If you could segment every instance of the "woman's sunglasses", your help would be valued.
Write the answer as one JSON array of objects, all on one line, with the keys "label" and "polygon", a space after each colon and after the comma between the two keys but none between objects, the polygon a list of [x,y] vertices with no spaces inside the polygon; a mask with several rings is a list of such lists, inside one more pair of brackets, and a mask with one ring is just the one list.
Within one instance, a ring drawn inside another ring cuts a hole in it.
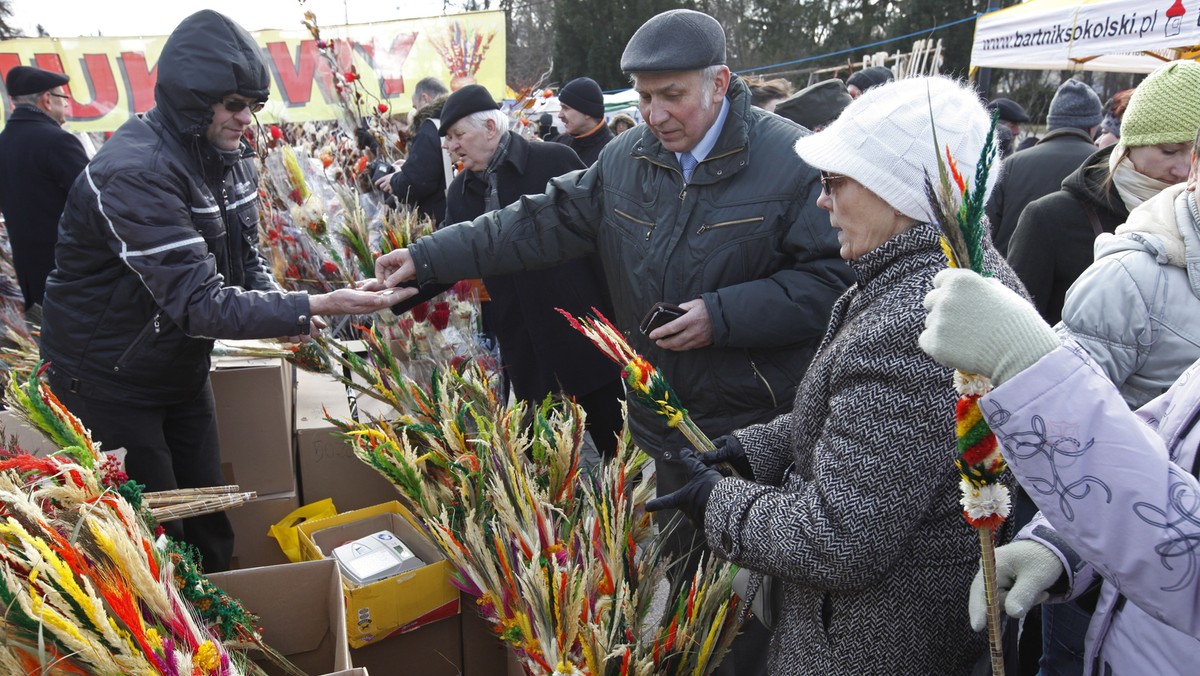
[{"label": "woman's sunglasses", "polygon": [[823,191],[828,197],[833,197],[834,193],[834,187],[837,181],[847,178],[846,176],[834,174],[821,170],[819,180]]},{"label": "woman's sunglasses", "polygon": [[265,104],[263,101],[255,101],[249,102],[238,99],[223,99],[221,102],[222,106],[230,113],[238,113],[249,107],[252,113],[256,113],[262,110]]}]

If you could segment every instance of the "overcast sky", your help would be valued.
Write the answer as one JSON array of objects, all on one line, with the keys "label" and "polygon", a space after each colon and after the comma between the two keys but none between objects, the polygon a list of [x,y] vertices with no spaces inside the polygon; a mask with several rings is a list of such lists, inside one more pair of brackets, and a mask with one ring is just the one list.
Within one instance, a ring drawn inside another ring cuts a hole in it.
[{"label": "overcast sky", "polygon": [[13,15],[10,23],[32,38],[37,35],[36,25],[41,24],[51,37],[71,37],[102,34],[108,36],[167,35],[185,17],[201,9],[212,9],[225,14],[249,30],[276,28],[300,29],[304,11],[314,11],[321,26],[384,21],[442,15],[442,0],[274,0],[172,0],[151,2],[124,0],[11,0]]}]

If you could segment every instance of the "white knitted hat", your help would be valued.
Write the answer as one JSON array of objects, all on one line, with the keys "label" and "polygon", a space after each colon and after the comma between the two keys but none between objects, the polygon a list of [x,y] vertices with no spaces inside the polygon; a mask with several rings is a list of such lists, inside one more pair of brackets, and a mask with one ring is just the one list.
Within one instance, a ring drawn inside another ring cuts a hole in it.
[{"label": "white knitted hat", "polygon": [[[926,194],[926,175],[936,186],[939,180],[938,163],[932,127],[936,123],[938,144],[943,149],[948,146],[964,178],[971,182],[990,124],[990,117],[974,89],[950,79],[936,76],[899,80],[873,88],[852,102],[831,125],[822,131],[799,139],[794,146],[797,153],[811,167],[852,178],[907,216],[925,222],[933,221]],[[1000,174],[1000,162],[995,162],[989,174],[986,187],[988,195]]]}]

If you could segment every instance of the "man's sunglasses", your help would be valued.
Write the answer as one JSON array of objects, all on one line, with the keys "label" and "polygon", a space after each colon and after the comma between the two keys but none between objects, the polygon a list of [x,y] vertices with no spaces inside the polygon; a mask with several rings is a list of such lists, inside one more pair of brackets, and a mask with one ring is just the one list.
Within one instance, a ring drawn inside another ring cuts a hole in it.
[{"label": "man's sunglasses", "polygon": [[834,191],[834,187],[837,181],[847,178],[846,176],[842,175],[832,174],[822,170],[820,173],[820,178],[819,180],[823,191],[828,197],[833,197]]},{"label": "man's sunglasses", "polygon": [[252,113],[256,113],[262,110],[265,104],[263,101],[255,101],[249,102],[238,99],[225,99],[221,101],[222,106],[230,113],[239,113],[249,107]]},{"label": "man's sunglasses", "polygon": [[52,96],[59,98],[66,99],[70,99],[70,96],[63,94],[55,92],[46,92],[48,93]]}]

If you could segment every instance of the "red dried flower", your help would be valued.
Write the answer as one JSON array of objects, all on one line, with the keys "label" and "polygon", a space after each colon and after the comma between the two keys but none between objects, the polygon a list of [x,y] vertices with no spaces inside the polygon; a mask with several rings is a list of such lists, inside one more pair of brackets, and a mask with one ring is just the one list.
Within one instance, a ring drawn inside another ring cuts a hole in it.
[{"label": "red dried flower", "polygon": [[274,140],[278,140],[283,137],[283,133],[281,129],[275,124],[271,124],[269,127],[269,131],[270,137]]},{"label": "red dried flower", "polygon": [[389,110],[389,106],[385,103],[379,103],[377,106],[378,112],[382,114],[387,112]]}]

